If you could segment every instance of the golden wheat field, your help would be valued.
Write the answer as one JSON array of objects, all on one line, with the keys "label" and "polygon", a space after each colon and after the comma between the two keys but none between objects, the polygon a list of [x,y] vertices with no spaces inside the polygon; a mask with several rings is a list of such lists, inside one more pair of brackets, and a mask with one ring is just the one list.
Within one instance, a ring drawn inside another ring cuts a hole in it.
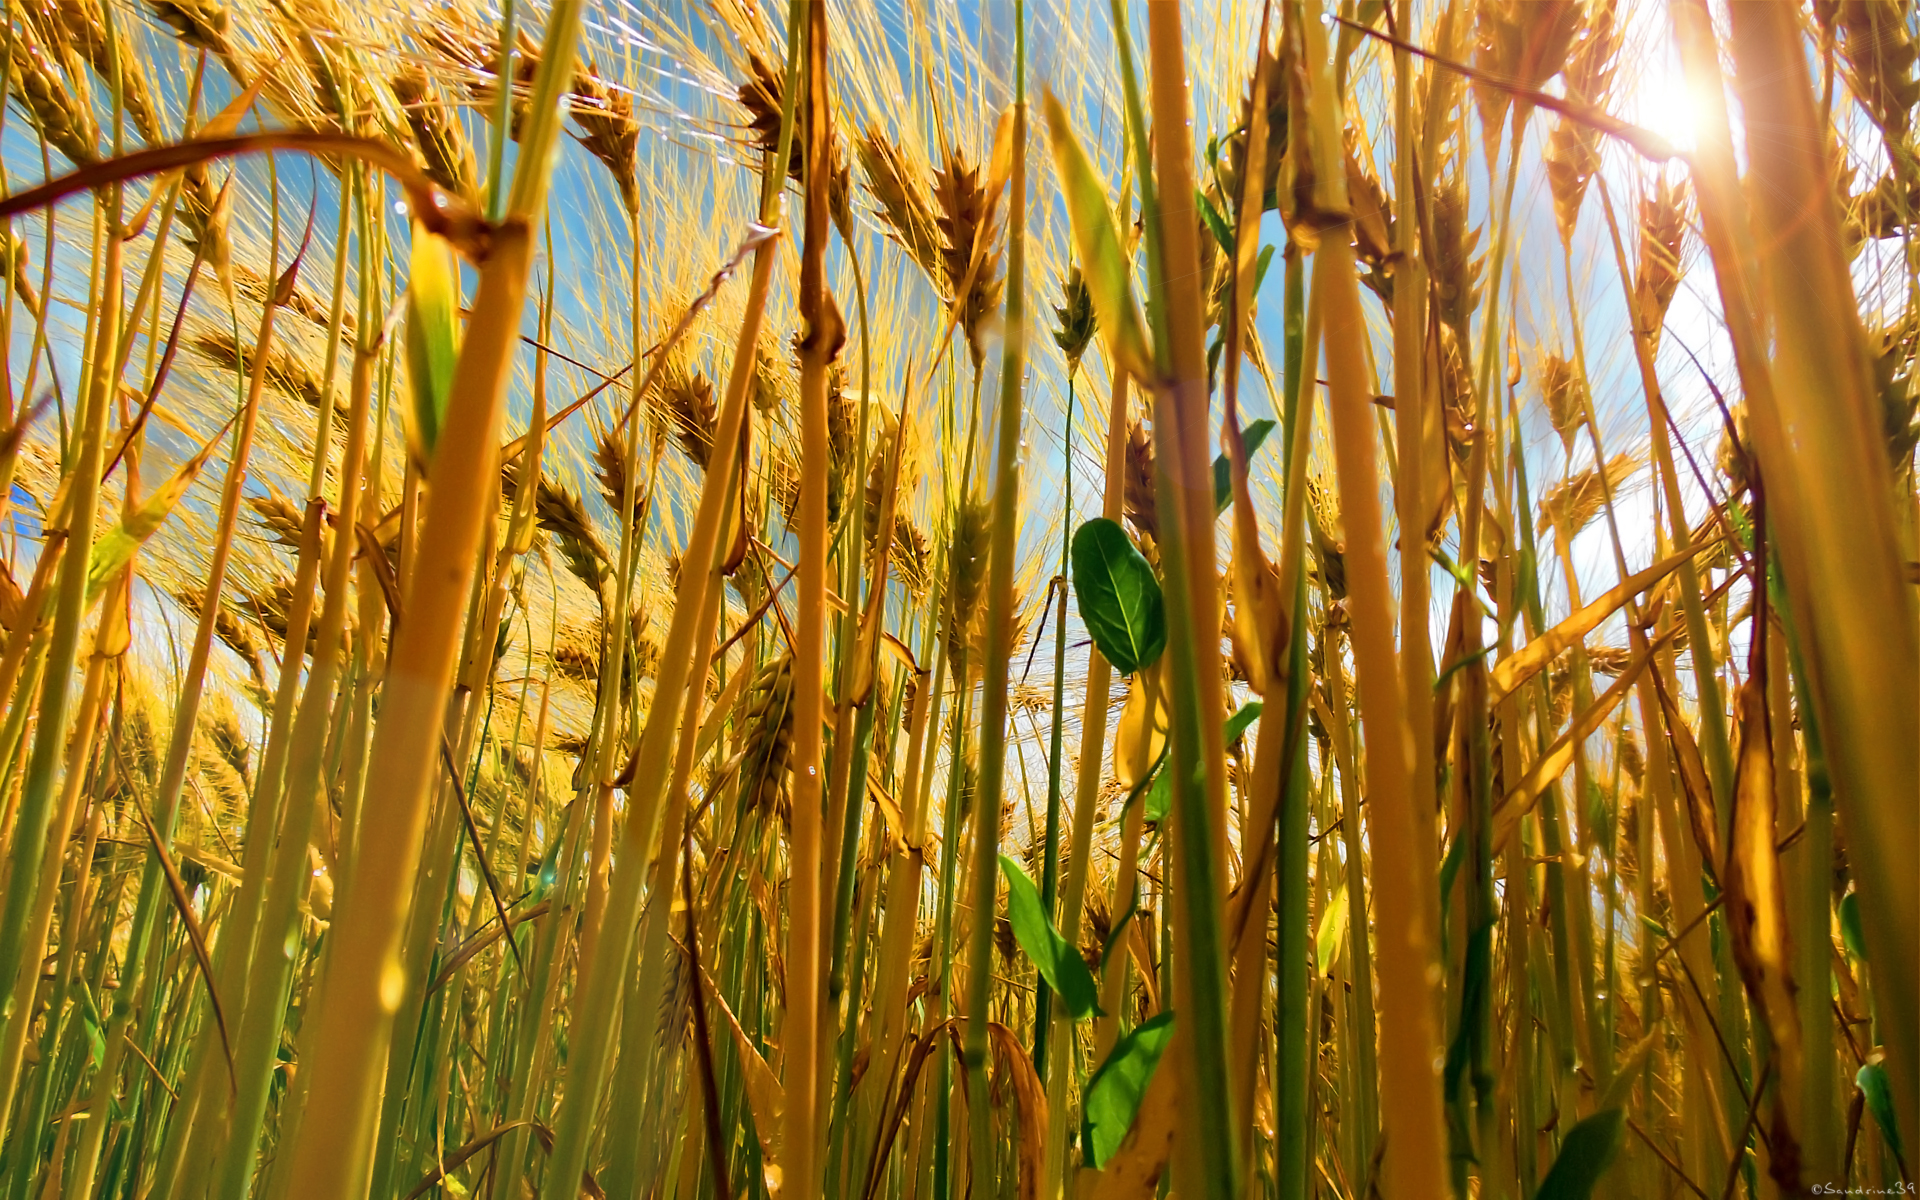
[{"label": "golden wheat field", "polygon": [[0,1200],[1149,1200],[1698,1200],[1913,1193],[1920,1118],[1920,80],[1912,0],[429,0],[8,0],[0,76]]}]

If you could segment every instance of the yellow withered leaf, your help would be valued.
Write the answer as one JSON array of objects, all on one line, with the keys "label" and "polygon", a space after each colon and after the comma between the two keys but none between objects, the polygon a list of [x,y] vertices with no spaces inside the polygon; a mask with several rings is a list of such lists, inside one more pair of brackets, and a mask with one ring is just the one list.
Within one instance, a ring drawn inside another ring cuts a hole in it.
[{"label": "yellow withered leaf", "polygon": [[784,1089],[779,1079],[743,1028],[703,966],[700,971],[700,985],[727,1026],[742,1064],[748,1102],[753,1114],[755,1128],[767,1166],[767,1177],[771,1194],[777,1195],[779,1190],[771,1185],[778,1179],[777,1167],[780,1157],[779,1135],[783,1127]]},{"label": "yellow withered leaf", "polygon": [[[236,300],[229,239],[226,234],[231,213],[231,175],[217,192],[212,210],[205,216],[209,234],[205,247],[209,262],[221,284],[230,310],[234,307]],[[252,83],[197,131],[200,138],[227,137],[237,133],[241,122],[274,74],[274,68],[262,72]],[[158,196],[163,189],[154,188],[154,195]]]},{"label": "yellow withered leaf", "polygon": [[1495,849],[1503,846],[1521,817],[1530,810],[1544,790],[1560,777],[1572,763],[1576,747],[1595,732],[1625,697],[1655,653],[1678,633],[1681,627],[1676,627],[1634,655],[1609,688],[1578,716],[1569,728],[1533,765],[1520,781],[1501,801],[1495,816]]},{"label": "yellow withered leaf", "polygon": [[1114,769],[1120,784],[1130,792],[1146,779],[1166,743],[1169,717],[1164,675],[1166,659],[1163,655],[1160,660],[1132,674],[1127,701],[1116,729],[1114,753]]},{"label": "yellow withered leaf", "polygon": [[1698,850],[1708,871],[1717,879],[1720,866],[1713,797],[1701,752],[1674,698],[1672,686],[1661,672],[1656,670],[1653,676],[1676,769],[1685,797],[1689,824]]},{"label": "yellow withered leaf", "polygon": [[1018,1200],[1037,1200],[1043,1193],[1048,1121],[1047,1097],[1033,1065],[1032,1058],[1015,1032],[1003,1024],[994,1021],[987,1026],[997,1062],[996,1076],[1003,1089],[1009,1081],[1016,1101],[1018,1157]]},{"label": "yellow withered leaf", "polygon": [[1712,542],[1705,542],[1670,556],[1629,577],[1494,666],[1488,677],[1488,705],[1496,705],[1549,663],[1563,651],[1580,640],[1635,596],[1652,586]]},{"label": "yellow withered leaf", "polygon": [[898,802],[882,782],[880,770],[872,770],[868,776],[867,791],[882,816],[888,853],[908,847],[906,820]]},{"label": "yellow withered leaf", "polygon": [[1114,218],[1099,179],[1071,129],[1070,120],[1058,99],[1049,92],[1045,97],[1050,143],[1065,196],[1076,253],[1113,361],[1137,379],[1147,381],[1153,379],[1152,356],[1143,321],[1133,295],[1127,256],[1119,239]]},{"label": "yellow withered leaf", "polygon": [[273,76],[279,64],[275,63],[257,76],[253,82],[211,118],[198,131],[198,136],[205,138],[217,138],[230,136],[238,132],[240,124]]},{"label": "yellow withered leaf", "polygon": [[89,605],[96,602],[106,587],[131,560],[138,548],[158,530],[205,466],[227,430],[223,425],[191,459],[181,465],[169,480],[141,503],[94,544],[88,565],[87,598]]},{"label": "yellow withered leaf", "polygon": [[[1016,106],[1008,105],[1001,113],[997,121],[988,164],[987,193],[989,197],[998,197],[1011,179],[1014,162],[1014,151],[1019,124]],[[987,239],[981,239],[976,248],[983,249]]]},{"label": "yellow withered leaf", "polygon": [[1327,973],[1338,959],[1347,939],[1349,903],[1347,885],[1343,881],[1336,886],[1321,914],[1315,938],[1316,966],[1321,975]]},{"label": "yellow withered leaf", "polygon": [[1247,672],[1249,685],[1257,693],[1265,697],[1282,675],[1282,657],[1287,640],[1287,621],[1281,598],[1279,572],[1265,553],[1247,481],[1247,455],[1237,430],[1229,428],[1222,433],[1229,440],[1232,489],[1232,561],[1233,633]]},{"label": "yellow withered leaf", "polygon": [[1733,792],[1726,863],[1723,871],[1733,954],[1747,991],[1771,1035],[1782,1087],[1790,1094],[1797,1090],[1802,1054],[1799,1019],[1794,996],[1784,882],[1777,853],[1774,769],[1763,678],[1750,677],[1741,687],[1737,701],[1741,737],[1736,784]]}]

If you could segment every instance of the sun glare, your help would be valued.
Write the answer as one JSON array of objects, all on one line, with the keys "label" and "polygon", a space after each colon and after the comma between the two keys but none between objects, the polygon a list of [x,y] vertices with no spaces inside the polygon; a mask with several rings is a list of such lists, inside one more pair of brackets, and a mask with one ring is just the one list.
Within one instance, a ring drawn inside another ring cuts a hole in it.
[{"label": "sun glare", "polygon": [[1637,123],[1658,133],[1677,148],[1686,151],[1694,148],[1704,121],[1704,105],[1699,94],[1670,63],[1659,62],[1635,84],[1631,95],[1631,106],[1636,111]]}]

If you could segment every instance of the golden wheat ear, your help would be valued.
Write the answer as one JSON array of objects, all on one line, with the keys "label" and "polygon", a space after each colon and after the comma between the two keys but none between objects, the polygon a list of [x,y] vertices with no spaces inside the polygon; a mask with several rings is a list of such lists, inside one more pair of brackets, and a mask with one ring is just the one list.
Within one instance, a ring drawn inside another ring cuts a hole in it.
[{"label": "golden wheat ear", "polygon": [[334,0],[31,0],[8,10],[0,325],[0,1188],[13,1200],[706,1197],[1542,1198],[1899,1191],[1920,1147],[1913,788],[1920,721],[1920,256],[1913,5],[1498,0],[1164,3],[937,5],[905,22],[892,1],[347,5]]}]

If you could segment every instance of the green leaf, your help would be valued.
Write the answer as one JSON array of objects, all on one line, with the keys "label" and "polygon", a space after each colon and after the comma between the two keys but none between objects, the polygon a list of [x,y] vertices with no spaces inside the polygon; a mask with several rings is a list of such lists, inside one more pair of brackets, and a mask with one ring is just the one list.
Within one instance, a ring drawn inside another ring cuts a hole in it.
[{"label": "green leaf", "polygon": [[[1171,803],[1170,768],[1163,768],[1155,772],[1148,784],[1143,815],[1146,821],[1156,823],[1163,821],[1170,811]],[[1227,719],[1224,729],[1224,744],[1230,748],[1239,739],[1259,716],[1262,710],[1261,702],[1253,701],[1243,706]],[[1196,787],[1202,786],[1202,775],[1197,769],[1195,775]]]},{"label": "green leaf", "polygon": [[1624,1128],[1624,1111],[1616,1107],[1602,1110],[1576,1124],[1567,1134],[1549,1172],[1536,1195],[1536,1200],[1586,1200],[1616,1155]]},{"label": "green leaf", "polygon": [[1195,188],[1196,203],[1209,230],[1220,247],[1230,251],[1237,245],[1232,229],[1201,189]]},{"label": "green leaf", "polygon": [[1261,248],[1256,263],[1254,281],[1254,290],[1256,294],[1262,286],[1274,255],[1275,247],[1271,243]]},{"label": "green leaf", "polygon": [[1174,1012],[1164,1010],[1120,1039],[1088,1083],[1083,1111],[1083,1142],[1088,1164],[1097,1169],[1107,1164],[1134,1123],[1146,1091],[1172,1033]]},{"label": "green leaf", "polygon": [[1344,881],[1337,886],[1321,916],[1316,937],[1316,964],[1318,972],[1323,975],[1331,968],[1344,944],[1348,918],[1348,892]]},{"label": "green leaf", "polygon": [[1263,707],[1260,701],[1253,701],[1244,705],[1229,717],[1224,726],[1224,745],[1230,747],[1235,744],[1261,715]]},{"label": "green leaf", "polygon": [[[1217,516],[1225,512],[1232,500],[1231,481],[1231,466],[1227,455],[1223,453],[1217,456],[1214,462],[1214,492]],[[1276,423],[1270,419],[1263,418],[1250,423],[1243,429],[1242,436],[1249,462],[1276,427]]]},{"label": "green leaf", "polygon": [[1145,798],[1143,815],[1146,822],[1153,823],[1164,821],[1170,811],[1171,801],[1170,768],[1164,768],[1156,772],[1149,786]]},{"label": "green leaf", "polygon": [[1906,1161],[1896,1120],[1889,1078],[1883,1065],[1875,1061],[1864,1066],[1856,1073],[1855,1082],[1865,1098],[1885,1141],[1899,1160]]},{"label": "green leaf", "polygon": [[1119,523],[1102,517],[1085,522],[1075,533],[1071,548],[1073,585],[1082,619],[1101,654],[1122,674],[1131,674],[1156,662],[1165,645],[1165,626],[1161,588],[1150,567]]},{"label": "green leaf", "polygon": [[1657,1043],[1664,1042],[1664,1032],[1655,1028],[1617,1060],[1612,1079],[1601,1099],[1598,1109],[1624,1108],[1629,1099],[1636,1080],[1642,1077],[1643,1069]]},{"label": "green leaf", "polygon": [[106,1053],[105,1023],[89,990],[83,985],[76,985],[75,991],[81,1002],[83,1023],[88,1041],[91,1060],[96,1064],[104,1061]]},{"label": "green leaf", "polygon": [[459,276],[450,243],[415,223],[413,234],[408,291],[406,342],[414,419],[409,425],[416,454],[423,463],[430,462],[447,414],[452,379],[459,348],[458,316]]},{"label": "green leaf", "polygon": [[1098,987],[1080,954],[1058,931],[1047,914],[1035,888],[1018,863],[1002,854],[998,860],[1008,883],[1008,912],[1015,938],[1050,987],[1064,999],[1073,1018],[1077,1021],[1098,1013]]},{"label": "green leaf", "polygon": [[1144,323],[1132,292],[1128,257],[1124,251],[1103,186],[1071,129],[1070,120],[1059,100],[1049,92],[1045,97],[1049,137],[1063,190],[1077,253],[1113,362],[1143,382],[1154,379],[1153,357],[1147,341]]},{"label": "green leaf", "polygon": [[1839,915],[1844,944],[1849,954],[1854,958],[1863,962],[1867,960],[1866,946],[1856,892],[1848,891],[1839,902]]},{"label": "green leaf", "polygon": [[1442,928],[1449,912],[1453,881],[1463,861],[1467,838],[1463,836],[1456,836],[1443,858],[1439,874],[1442,922]]}]

